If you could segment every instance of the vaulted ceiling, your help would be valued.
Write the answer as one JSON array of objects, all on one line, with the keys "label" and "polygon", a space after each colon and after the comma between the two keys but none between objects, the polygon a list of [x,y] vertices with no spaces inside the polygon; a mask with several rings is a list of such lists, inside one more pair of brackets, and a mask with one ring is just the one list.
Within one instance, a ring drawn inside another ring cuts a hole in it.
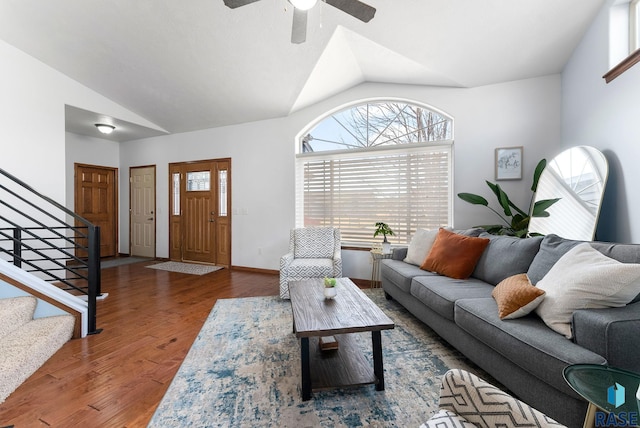
[{"label": "vaulted ceiling", "polygon": [[232,10],[220,0],[101,0],[1,0],[0,5],[0,38],[12,45],[172,133],[183,132],[284,116],[363,82],[378,82],[461,87],[470,87],[559,73],[605,0],[364,0],[377,9],[375,17],[366,24],[321,1],[308,14],[307,42],[300,44],[290,43],[293,7],[287,0],[263,0]]}]

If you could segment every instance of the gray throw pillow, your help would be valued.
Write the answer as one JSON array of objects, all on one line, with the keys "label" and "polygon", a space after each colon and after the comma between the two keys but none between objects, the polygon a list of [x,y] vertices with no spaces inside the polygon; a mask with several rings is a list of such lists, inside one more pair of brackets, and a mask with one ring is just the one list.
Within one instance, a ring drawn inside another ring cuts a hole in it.
[{"label": "gray throw pillow", "polygon": [[535,256],[527,272],[527,274],[532,284],[535,285],[543,278],[555,263],[567,252],[575,246],[585,241],[577,241],[565,239],[554,234],[550,234],[545,236],[540,244],[539,251]]},{"label": "gray throw pillow", "polygon": [[[473,237],[479,237],[482,233],[486,233],[483,228],[475,227],[474,228],[453,230],[455,233],[466,236]],[[448,227],[447,230],[451,230]]]},{"label": "gray throw pillow", "polygon": [[491,239],[489,243],[479,260],[472,274],[473,277],[494,285],[499,283],[506,278],[510,277],[517,274],[526,273],[539,250],[542,239],[542,237],[520,238],[509,236],[504,236],[492,235],[485,232],[479,237]]}]

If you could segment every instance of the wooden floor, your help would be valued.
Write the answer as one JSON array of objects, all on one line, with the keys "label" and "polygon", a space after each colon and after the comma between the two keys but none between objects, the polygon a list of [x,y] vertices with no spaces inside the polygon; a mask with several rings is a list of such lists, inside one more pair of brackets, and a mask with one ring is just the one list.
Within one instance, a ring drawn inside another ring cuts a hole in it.
[{"label": "wooden floor", "polygon": [[0,405],[0,426],[30,427],[145,427],[149,421],[217,299],[278,294],[278,275],[235,271],[225,269],[202,276],[175,273],[146,268],[149,262],[102,269],[102,291],[110,294],[106,299],[97,303],[97,326],[104,329],[100,334],[69,342]]}]

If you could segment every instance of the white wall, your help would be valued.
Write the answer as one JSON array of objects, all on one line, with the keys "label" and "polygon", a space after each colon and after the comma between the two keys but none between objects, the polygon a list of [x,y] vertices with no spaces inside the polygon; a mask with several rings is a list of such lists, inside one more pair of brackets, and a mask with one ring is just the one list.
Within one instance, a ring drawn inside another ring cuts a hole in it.
[{"label": "white wall", "polygon": [[[524,146],[524,180],[500,183],[517,204],[525,207],[529,204],[531,176],[538,160],[556,152],[560,142],[560,75],[469,89],[441,88],[385,84],[363,84],[284,118],[147,139],[120,145],[121,184],[127,181],[122,175],[131,166],[157,164],[157,186],[158,228],[157,257],[168,257],[168,163],[173,162],[226,157],[232,157],[232,265],[278,270],[280,256],[287,250],[289,229],[294,226],[294,170],[295,136],[310,123],[327,111],[350,102],[375,97],[398,97],[426,103],[451,115],[455,121],[455,193],[470,192],[492,196],[484,180],[494,181],[494,148],[506,146]],[[454,225],[460,228],[497,221],[487,210],[455,200]],[[367,253],[345,252],[345,275],[360,278],[370,278]],[[121,251],[128,235],[128,214],[122,205],[121,216]],[[121,201],[128,201],[128,186],[121,185]]]},{"label": "white wall", "polygon": [[[500,182],[517,204],[528,205],[530,180],[534,166],[540,158],[555,154],[560,143],[560,76],[556,75],[470,89],[444,88],[386,84],[363,84],[284,118],[147,139],[118,145],[101,140],[64,133],[64,105],[68,104],[150,127],[156,126],[0,40],[0,116],[4,122],[0,132],[3,150],[0,167],[25,179],[38,190],[73,208],[72,166],[74,162],[116,166],[120,172],[120,252],[128,252],[128,167],[155,164],[157,168],[157,192],[158,223],[157,256],[168,256],[168,162],[232,157],[232,214],[232,261],[234,265],[277,270],[280,256],[286,251],[289,230],[294,224],[294,139],[298,133],[325,112],[354,101],[377,97],[403,98],[429,104],[451,115],[455,121],[455,192],[473,192],[492,197],[483,180],[494,180],[494,148],[506,146],[524,146],[524,177],[522,181]],[[459,228],[496,221],[488,211],[454,199],[454,226]],[[369,278],[368,254],[347,252],[345,274],[359,278]]]},{"label": "white wall", "polygon": [[157,128],[155,125],[24,53],[0,39],[0,115],[2,126],[0,126],[0,144],[2,151],[0,158],[0,167],[26,182],[37,190],[64,205],[73,207],[73,193],[68,196],[66,184],[65,115],[65,104],[101,113],[146,126]]},{"label": "white wall", "polygon": [[587,145],[593,146],[603,151],[609,162],[609,177],[596,238],[605,241],[639,243],[640,239],[640,225],[633,213],[640,213],[640,199],[635,187],[640,181],[640,128],[637,123],[640,116],[640,65],[636,65],[607,85],[602,77],[609,69],[609,14],[610,0],[605,4],[571,58],[562,75],[562,146]]},{"label": "white wall", "polygon": [[[68,314],[67,312],[41,299],[37,299],[36,308],[33,315],[34,319]],[[29,296],[30,294],[4,281],[0,280],[0,299],[11,298],[16,297]]]}]

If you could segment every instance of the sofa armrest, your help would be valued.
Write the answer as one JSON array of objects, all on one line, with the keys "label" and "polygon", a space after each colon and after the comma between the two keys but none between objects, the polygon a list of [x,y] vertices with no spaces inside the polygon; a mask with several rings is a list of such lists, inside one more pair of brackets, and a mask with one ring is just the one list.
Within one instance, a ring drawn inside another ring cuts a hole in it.
[{"label": "sofa armrest", "polygon": [[542,413],[474,375],[466,371],[458,369],[448,370],[443,377],[440,396],[439,407],[450,411],[463,418],[467,421],[482,427],[513,426],[562,427],[562,425]]},{"label": "sofa armrest", "polygon": [[640,301],[617,308],[595,309],[584,309],[574,312],[572,322],[574,342],[604,357],[609,365],[636,372],[640,372],[640,360],[638,356],[636,347],[629,345],[637,342],[638,334],[640,330]]},{"label": "sofa armrest", "polygon": [[403,260],[405,259],[407,255],[408,247],[398,247],[392,249],[392,254],[391,258],[394,260]]},{"label": "sofa armrest", "polygon": [[337,278],[338,277],[342,277],[342,256],[341,258],[342,252],[340,248],[334,252],[333,261],[333,276]]},{"label": "sofa armrest", "polygon": [[293,262],[294,258],[294,254],[291,252],[284,254],[280,259],[280,271],[284,270]]}]

